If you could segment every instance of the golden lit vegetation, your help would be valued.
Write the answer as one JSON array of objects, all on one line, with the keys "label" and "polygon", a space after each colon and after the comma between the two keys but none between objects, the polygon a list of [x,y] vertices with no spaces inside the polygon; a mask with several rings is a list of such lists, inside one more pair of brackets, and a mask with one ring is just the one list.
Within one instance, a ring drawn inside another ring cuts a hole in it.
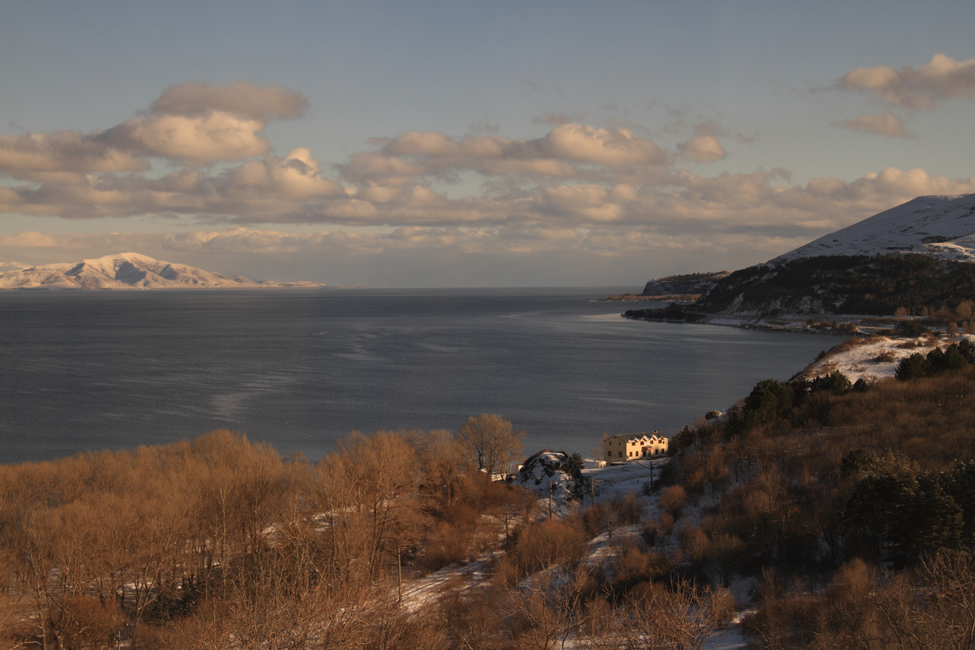
[{"label": "golden lit vegetation", "polygon": [[[667,559],[632,543],[607,563],[587,564],[588,544],[593,535],[640,523],[643,507],[634,497],[606,502],[561,520],[539,519],[535,493],[492,480],[486,470],[501,468],[516,451],[521,440],[501,417],[482,416],[467,421],[458,436],[444,431],[379,432],[371,435],[352,434],[319,464],[283,459],[271,448],[229,431],[216,431],[191,442],[127,451],[91,453],[60,461],[0,467],[0,563],[3,586],[0,621],[0,647],[87,649],[114,647],[122,638],[132,648],[551,648],[572,634],[584,647],[599,648],[607,635],[635,647],[645,639],[682,639],[683,647],[696,647],[719,622],[714,594],[678,580],[673,591],[648,582],[667,575]],[[493,563],[480,563],[492,576],[475,587],[458,578],[441,580],[428,592],[415,579],[447,564],[475,559],[486,549],[508,549]],[[645,608],[668,613],[665,619],[649,618]]]}]

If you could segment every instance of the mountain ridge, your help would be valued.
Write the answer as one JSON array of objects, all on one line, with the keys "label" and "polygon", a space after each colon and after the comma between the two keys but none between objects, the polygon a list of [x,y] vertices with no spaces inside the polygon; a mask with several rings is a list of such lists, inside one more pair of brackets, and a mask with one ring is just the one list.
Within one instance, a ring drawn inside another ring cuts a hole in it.
[{"label": "mountain ridge", "polygon": [[922,196],[821,237],[771,260],[770,264],[808,257],[844,255],[849,256],[867,255],[872,256],[894,253],[916,253],[953,261],[975,262],[975,194],[962,195],[938,195]]},{"label": "mountain ridge", "polygon": [[15,265],[9,264],[0,265],[0,290],[29,289],[107,290],[198,289],[235,288],[273,288],[318,287],[325,285],[312,282],[290,282],[256,281],[240,276],[229,277],[222,274],[187,265],[162,261],[135,252],[123,252],[77,262],[47,264],[16,269]]},{"label": "mountain ridge", "polygon": [[[975,194],[952,196],[922,196],[826,235],[771,260],[739,270],[713,282],[687,310],[700,320],[706,314],[753,318],[778,318],[832,315],[863,315],[876,316],[902,314],[924,315],[955,310],[965,302],[975,302]],[[654,319],[676,317],[674,313],[635,310],[630,317]]]}]

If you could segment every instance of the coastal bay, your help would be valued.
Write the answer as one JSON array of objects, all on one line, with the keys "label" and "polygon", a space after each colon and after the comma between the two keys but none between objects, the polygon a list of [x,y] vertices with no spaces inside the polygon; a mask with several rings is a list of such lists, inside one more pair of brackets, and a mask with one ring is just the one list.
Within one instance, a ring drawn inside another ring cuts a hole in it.
[{"label": "coastal bay", "polygon": [[8,292],[0,304],[0,458],[4,462],[51,459],[90,450],[126,448],[189,439],[219,427],[247,433],[250,439],[269,442],[283,454],[302,453],[314,460],[334,448],[335,441],[354,430],[455,428],[472,413],[495,412],[526,432],[526,453],[550,447],[587,453],[603,434],[657,430],[668,437],[709,410],[727,408],[764,378],[787,379],[839,341],[835,336],[748,331],[730,328],[643,322],[621,318],[619,304],[600,302],[607,289],[313,290],[108,293]]}]

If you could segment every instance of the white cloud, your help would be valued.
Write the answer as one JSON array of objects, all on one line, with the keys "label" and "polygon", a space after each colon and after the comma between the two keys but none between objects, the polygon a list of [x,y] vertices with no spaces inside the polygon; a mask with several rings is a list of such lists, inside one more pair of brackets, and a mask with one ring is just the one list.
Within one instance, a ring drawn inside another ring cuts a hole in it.
[{"label": "white cloud", "polygon": [[269,139],[258,134],[266,127],[265,121],[238,117],[234,114],[218,111],[212,111],[199,116],[171,115],[167,114],[134,119],[111,129],[102,134],[101,139],[121,149],[129,150],[148,157],[157,156],[173,159],[189,164],[200,164],[224,160],[240,160],[266,154],[270,149]]},{"label": "white cloud", "polygon": [[916,69],[909,65],[903,66],[898,70],[888,66],[862,67],[847,73],[840,82],[842,88],[869,92],[888,105],[912,111],[920,109],[933,109],[943,100],[954,98],[963,98],[975,101],[975,59],[957,61],[940,53],[934,55],[930,62]]},{"label": "white cloud", "polygon": [[632,131],[624,128],[613,130],[571,123],[561,125],[552,130],[543,140],[545,149],[558,158],[564,157],[574,161],[610,165],[658,165],[666,162],[666,155],[650,140],[636,137]]},{"label": "white cloud", "polygon": [[146,157],[163,157],[189,165],[201,165],[219,161],[238,161],[267,154],[270,150],[269,140],[260,134],[271,118],[293,118],[302,115],[307,107],[307,101],[299,94],[275,84],[263,87],[245,82],[237,82],[224,86],[202,83],[185,83],[169,87],[152,104],[146,113],[109,129],[98,135],[96,139],[118,149]]},{"label": "white cloud", "polygon": [[320,161],[312,157],[309,148],[299,148],[291,151],[284,157],[269,156],[259,160],[246,162],[242,165],[227,172],[225,177],[228,182],[227,191],[248,194],[258,194],[266,196],[270,193],[281,198],[304,200],[315,197],[336,196],[345,196],[344,190],[339,183],[321,176]]},{"label": "white cloud", "polygon": [[462,171],[471,170],[489,175],[530,174],[570,177],[583,173],[577,165],[614,167],[638,165],[645,166],[659,166],[668,163],[667,155],[651,140],[638,137],[628,129],[608,129],[567,122],[554,128],[542,138],[512,140],[499,136],[472,136],[456,139],[440,133],[411,131],[387,140],[377,141],[382,147],[382,152],[388,156],[406,157],[434,173],[456,174]]}]

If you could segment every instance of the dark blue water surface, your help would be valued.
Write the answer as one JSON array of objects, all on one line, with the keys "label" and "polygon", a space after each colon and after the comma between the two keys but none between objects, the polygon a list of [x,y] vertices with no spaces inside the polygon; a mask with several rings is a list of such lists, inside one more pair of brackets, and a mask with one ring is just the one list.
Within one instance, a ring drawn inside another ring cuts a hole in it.
[{"label": "dark blue water surface", "polygon": [[619,318],[627,305],[595,301],[614,290],[572,289],[471,290],[323,290],[124,292],[10,292],[0,295],[0,463],[50,459],[84,451],[173,442],[223,427],[246,432],[250,439],[269,442],[283,454],[302,452],[314,460],[332,449],[336,440],[355,430],[457,428],[470,414],[499,413],[527,433],[526,452],[548,447],[588,453],[604,434],[657,430],[669,436],[710,409],[725,409],[765,378],[787,379],[841,339],[820,335],[754,332],[718,326],[647,323]]}]

